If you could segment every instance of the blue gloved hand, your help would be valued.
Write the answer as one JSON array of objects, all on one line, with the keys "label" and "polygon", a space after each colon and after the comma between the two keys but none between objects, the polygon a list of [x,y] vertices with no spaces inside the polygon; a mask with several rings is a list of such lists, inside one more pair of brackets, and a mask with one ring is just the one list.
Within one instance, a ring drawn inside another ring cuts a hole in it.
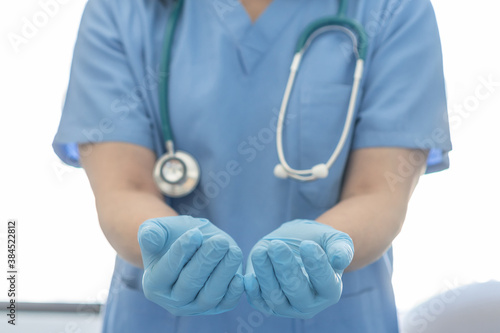
[{"label": "blue gloved hand", "polygon": [[342,282],[341,278],[344,270],[353,259],[354,250],[351,238],[346,234],[326,225],[310,220],[294,220],[283,225],[260,240],[252,249],[249,256],[244,280],[247,296],[251,305],[262,312],[280,316],[305,319],[310,318],[326,308],[338,302],[342,292]]},{"label": "blue gloved hand", "polygon": [[244,291],[244,285],[241,273],[242,252],[233,239],[206,219],[200,219],[187,216],[175,216],[148,220],[139,227],[138,238],[142,253],[143,264],[145,269],[142,282],[145,296],[150,300],[160,305],[174,315],[183,315],[216,314],[228,311],[235,307]]}]

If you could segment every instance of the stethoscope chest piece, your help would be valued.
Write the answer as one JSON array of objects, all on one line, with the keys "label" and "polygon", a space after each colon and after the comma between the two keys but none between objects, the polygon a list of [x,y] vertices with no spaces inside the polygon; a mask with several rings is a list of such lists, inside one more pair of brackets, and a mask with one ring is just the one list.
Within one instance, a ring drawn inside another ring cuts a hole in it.
[{"label": "stethoscope chest piece", "polygon": [[200,179],[200,168],[194,157],[187,153],[182,151],[177,151],[174,153],[168,153],[164,155],[156,162],[153,174],[155,182],[162,193],[169,197],[177,198],[185,196],[192,192],[198,184]]}]

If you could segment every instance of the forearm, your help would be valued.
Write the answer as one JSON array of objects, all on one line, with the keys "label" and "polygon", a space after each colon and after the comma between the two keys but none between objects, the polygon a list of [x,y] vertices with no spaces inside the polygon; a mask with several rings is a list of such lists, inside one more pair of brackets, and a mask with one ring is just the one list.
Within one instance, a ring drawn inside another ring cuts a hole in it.
[{"label": "forearm", "polygon": [[[347,270],[355,270],[363,267],[379,259],[389,247],[402,228],[410,198],[418,182],[420,176],[425,170],[428,151],[423,150],[399,148],[368,148],[355,150],[351,153],[345,176],[340,202],[335,206],[317,218],[318,222],[326,224],[346,233],[352,238],[354,245],[354,258]],[[402,171],[402,162],[411,161],[411,168],[405,170],[404,177]],[[398,181],[392,183],[387,180],[393,178]]]},{"label": "forearm", "polygon": [[397,198],[394,194],[383,192],[376,192],[353,196],[342,200],[334,207],[326,212],[316,219],[317,221],[331,226],[336,229],[347,233],[353,240],[355,252],[353,261],[346,271],[356,270],[363,267],[379,259],[390,246],[392,242],[400,231],[405,217],[407,205],[407,198]]},{"label": "forearm", "polygon": [[146,219],[177,215],[164,201],[163,197],[155,185],[152,175],[156,157],[153,151],[137,145],[120,142],[106,142],[97,144],[84,144],[79,146],[82,167],[86,172],[95,197],[100,226],[104,234],[111,245],[117,252],[119,256],[138,267],[142,267],[142,259],[137,237],[139,227]]},{"label": "forearm", "polygon": [[133,190],[120,190],[101,195],[96,201],[96,205],[99,218],[99,223],[104,234],[111,245],[115,249],[119,256],[138,267],[142,267],[141,251],[137,239],[137,233],[140,225],[148,219],[153,218],[179,215],[174,210],[164,203],[162,199],[152,193]]}]

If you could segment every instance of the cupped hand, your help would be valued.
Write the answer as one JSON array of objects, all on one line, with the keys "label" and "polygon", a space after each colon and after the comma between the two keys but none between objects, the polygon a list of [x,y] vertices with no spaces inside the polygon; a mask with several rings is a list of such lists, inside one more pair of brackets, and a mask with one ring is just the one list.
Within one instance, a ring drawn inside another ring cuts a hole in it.
[{"label": "cupped hand", "polygon": [[230,236],[205,219],[194,218],[189,216],[175,216],[148,220],[141,225],[138,234],[138,238],[142,253],[144,267],[143,288],[145,296],[150,300],[158,304],[173,314],[181,316],[207,314],[216,314],[228,311],[235,307],[244,291],[244,284],[241,272],[242,254],[240,249]]},{"label": "cupped hand", "polygon": [[323,310],[339,301],[342,291],[342,282],[341,278],[344,270],[352,261],[354,250],[351,238],[346,234],[324,224],[309,220],[294,220],[283,225],[260,240],[252,249],[249,256],[244,280],[246,293],[251,305],[263,312],[280,316],[305,319],[310,318]]}]

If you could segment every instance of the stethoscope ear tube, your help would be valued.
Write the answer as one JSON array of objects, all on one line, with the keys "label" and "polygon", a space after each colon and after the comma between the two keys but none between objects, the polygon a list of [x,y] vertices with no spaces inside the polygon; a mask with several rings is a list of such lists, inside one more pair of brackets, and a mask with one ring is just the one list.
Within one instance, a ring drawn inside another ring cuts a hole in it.
[{"label": "stethoscope ear tube", "polygon": [[295,53],[301,53],[305,49],[307,49],[307,45],[311,43],[311,37],[315,38],[314,36],[318,34],[318,31],[326,31],[330,28],[338,29],[343,27],[346,30],[350,31],[355,34],[355,47],[358,59],[365,60],[367,52],[368,42],[368,37],[363,27],[357,22],[348,18],[337,16],[330,16],[316,20],[308,25],[299,38],[296,45]]},{"label": "stethoscope ear tube", "polygon": [[[354,116],[356,103],[359,92],[360,83],[362,79],[364,68],[364,58],[366,55],[366,35],[362,27],[355,22],[348,19],[336,17],[329,17],[313,23],[305,30],[298,42],[296,52],[290,68],[290,73],[281,106],[278,118],[277,131],[277,148],[279,163],[274,169],[275,176],[279,178],[293,178],[302,181],[309,181],[328,177],[329,170],[337,159],[345,145],[352,123]],[[353,41],[353,46],[357,59],[353,79],[353,85],[349,102],[348,110],[341,137],[334,151],[326,163],[313,166],[311,169],[301,170],[294,169],[288,164],[284,155],[283,144],[283,129],[284,121],[291,93],[294,86],[296,75],[300,67],[301,62],[308,47],[317,36],[329,30],[340,30],[346,33]],[[343,26],[355,27],[356,32],[360,38],[359,43],[352,31]]]}]

